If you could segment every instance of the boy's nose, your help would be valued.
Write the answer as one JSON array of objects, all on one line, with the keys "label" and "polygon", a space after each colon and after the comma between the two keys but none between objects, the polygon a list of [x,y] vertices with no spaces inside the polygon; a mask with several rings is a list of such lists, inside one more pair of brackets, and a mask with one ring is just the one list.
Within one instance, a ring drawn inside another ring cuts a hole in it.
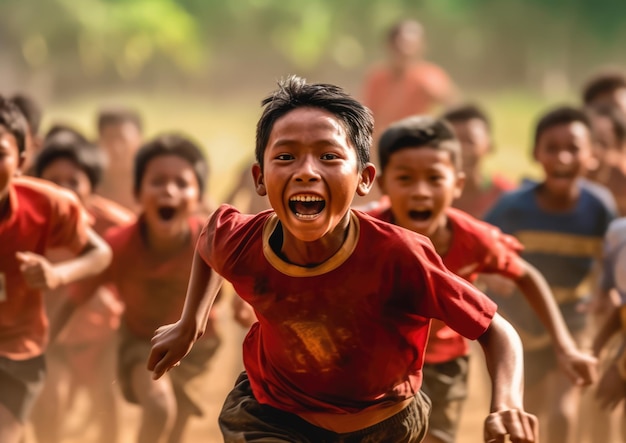
[{"label": "boy's nose", "polygon": [[570,164],[573,160],[573,154],[567,151],[560,151],[558,155],[558,159],[560,163],[566,164]]},{"label": "boy's nose", "polygon": [[425,181],[418,181],[412,186],[411,191],[411,196],[414,198],[420,198],[429,197],[431,194],[431,189]]},{"label": "boy's nose", "polygon": [[319,175],[316,164],[315,160],[309,157],[302,160],[298,166],[295,176],[296,181],[315,181],[319,179]]}]

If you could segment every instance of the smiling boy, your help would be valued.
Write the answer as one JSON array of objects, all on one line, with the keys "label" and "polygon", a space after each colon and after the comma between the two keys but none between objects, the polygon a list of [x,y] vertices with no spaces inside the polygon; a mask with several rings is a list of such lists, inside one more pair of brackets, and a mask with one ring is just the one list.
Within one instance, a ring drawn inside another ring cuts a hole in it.
[{"label": "smiling boy", "polygon": [[445,269],[426,238],[349,209],[355,193],[367,194],[376,173],[368,158],[373,124],[370,112],[340,88],[329,84],[309,84],[296,76],[280,82],[278,89],[263,101],[264,110],[257,126],[256,164],[253,169],[258,194],[268,195],[273,210],[247,216],[224,204],[207,222],[197,246],[183,314],[179,322],[157,329],[148,365],[157,379],[184,357],[204,331],[205,320],[216,292],[224,278],[232,283],[237,293],[253,307],[258,319],[244,341],[244,369],[226,400],[219,419],[225,442],[276,441],[320,442],[369,441],[418,442],[425,437],[429,400],[420,392],[422,359],[431,317],[441,318],[467,337],[480,340],[493,378],[492,413],[485,422],[485,441],[496,441],[510,433],[513,442],[534,442],[535,419],[522,410],[520,345],[513,328],[494,312],[496,307],[483,294]]}]

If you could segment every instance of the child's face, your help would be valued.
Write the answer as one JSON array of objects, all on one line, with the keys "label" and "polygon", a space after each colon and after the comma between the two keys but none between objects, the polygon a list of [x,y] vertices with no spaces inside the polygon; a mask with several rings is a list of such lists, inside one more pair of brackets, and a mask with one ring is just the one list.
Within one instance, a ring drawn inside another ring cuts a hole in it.
[{"label": "child's face", "polygon": [[376,171],[370,163],[360,171],[356,151],[349,139],[342,122],[331,113],[320,109],[307,107],[294,109],[278,119],[273,126],[264,154],[264,166],[262,172],[258,164],[252,168],[259,195],[267,195],[271,204],[283,226],[293,237],[306,242],[318,241],[334,231],[347,214],[356,191],[364,196],[369,190]]},{"label": "child's face", "polygon": [[14,176],[20,171],[20,167],[25,156],[20,155],[15,137],[2,126],[0,126],[0,202],[3,202],[8,193],[9,185]]},{"label": "child's face", "polygon": [[545,182],[546,189],[555,195],[569,196],[576,183],[577,179],[586,173],[592,161],[592,141],[589,129],[581,121],[549,127],[540,135],[534,153],[535,158],[542,166],[545,173]]},{"label": "child's face", "polygon": [[86,173],[74,162],[68,159],[60,158],[50,163],[42,172],[41,178],[52,182],[57,185],[72,191],[77,195],[80,200],[84,202],[91,195],[92,191],[91,183]]},{"label": "child's face", "polygon": [[428,147],[408,147],[395,152],[391,156],[379,181],[382,191],[389,196],[392,211],[396,224],[406,229],[431,237],[439,228],[444,227],[447,219],[445,211],[461,193],[464,180],[464,175],[456,170],[449,152]]},{"label": "child's face", "polygon": [[176,236],[187,230],[187,218],[197,210],[200,194],[199,184],[190,163],[177,155],[159,155],[150,160],[146,166],[137,197],[138,202],[141,206],[146,222],[151,232],[163,237]]},{"label": "child's face", "polygon": [[620,88],[608,91],[595,97],[592,103],[590,103],[591,106],[606,105],[614,106],[626,115],[626,88]]},{"label": "child's face", "polygon": [[491,148],[491,139],[488,127],[483,120],[475,118],[464,121],[451,122],[462,148],[462,160],[464,171],[472,170],[479,162],[482,158],[490,152]]},{"label": "child's face", "polygon": [[105,151],[109,157],[110,168],[116,168],[126,169],[130,167],[137,151],[142,143],[142,134],[138,127],[132,122],[124,122],[122,123],[105,125],[101,130],[99,136],[99,144]]},{"label": "child's face", "polygon": [[603,116],[596,115],[592,119],[595,135],[593,155],[598,161],[599,165],[606,165],[616,167],[622,164],[624,159],[624,145],[619,142],[614,130],[613,124],[610,118]]}]

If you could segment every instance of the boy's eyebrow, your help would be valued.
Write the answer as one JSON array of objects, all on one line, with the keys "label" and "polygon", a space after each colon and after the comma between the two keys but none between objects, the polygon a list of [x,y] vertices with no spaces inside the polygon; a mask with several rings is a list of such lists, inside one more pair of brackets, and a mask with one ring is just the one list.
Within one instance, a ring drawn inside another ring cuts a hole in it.
[{"label": "boy's eyebrow", "polygon": [[[278,147],[298,145],[303,144],[299,140],[288,138],[283,138],[278,140],[271,144],[271,147]],[[326,138],[324,139],[320,139],[311,144],[313,146],[325,147],[329,145],[336,146],[341,146],[335,139],[331,138]]]}]

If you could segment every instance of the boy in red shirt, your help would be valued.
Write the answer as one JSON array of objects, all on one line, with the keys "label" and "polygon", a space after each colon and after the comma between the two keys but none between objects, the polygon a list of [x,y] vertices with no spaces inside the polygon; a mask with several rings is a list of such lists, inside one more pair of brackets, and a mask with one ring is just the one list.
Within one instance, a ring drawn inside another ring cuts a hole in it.
[{"label": "boy in red shirt", "polygon": [[197,246],[183,314],[179,322],[157,329],[148,365],[157,380],[179,362],[204,332],[207,315],[223,278],[231,282],[238,294],[254,308],[258,321],[251,328],[244,343],[244,369],[226,400],[219,419],[225,442],[273,440],[307,442],[373,441],[420,442],[426,433],[429,401],[420,391],[423,357],[431,317],[442,319],[461,333],[482,343],[493,382],[492,412],[485,423],[484,441],[500,441],[509,433],[513,442],[535,442],[536,418],[523,412],[522,395],[521,344],[512,327],[496,313],[496,306],[474,287],[446,270],[427,238],[349,209],[355,193],[366,194],[374,181],[375,169],[369,160],[373,120],[367,109],[335,85],[309,84],[295,76],[279,83],[279,89],[263,101],[265,108],[257,126],[256,163],[252,169],[259,194],[268,196],[273,210],[247,216],[227,205],[221,206],[206,224]]},{"label": "boy in red shirt", "polygon": [[[48,354],[49,377],[33,414],[34,429],[39,443],[62,441],[61,435],[68,407],[79,388],[84,388],[88,394],[92,410],[98,410],[92,416],[98,430],[99,442],[110,443],[117,441],[117,410],[114,392],[110,387],[115,380],[114,361],[115,334],[119,326],[123,306],[114,293],[106,288],[98,288],[95,295],[75,313],[70,323],[56,339]],[[43,150],[36,158],[33,169],[34,175],[74,192],[88,212],[91,224],[96,233],[102,235],[110,228],[130,224],[136,219],[133,213],[114,202],[94,193],[98,186],[105,166],[103,153],[98,147],[88,142],[83,135],[69,128],[56,126],[44,140]],[[46,305],[49,311],[54,312],[55,306],[67,291],[53,291],[47,295]],[[65,256],[66,251],[51,251],[46,255],[51,259]]]},{"label": "boy in red shirt", "polygon": [[[0,441],[7,443],[19,442],[32,405],[43,383],[45,368],[43,353],[46,347],[48,334],[48,320],[44,310],[42,290],[50,290],[103,270],[110,261],[110,249],[89,227],[79,201],[71,193],[37,179],[17,178],[26,155],[26,121],[13,103],[0,96],[0,243],[2,247],[0,260]],[[51,264],[43,255],[49,248],[66,248],[75,253],[74,257],[59,263]]]},{"label": "boy in red shirt", "polygon": [[[461,169],[461,143],[456,138],[452,127],[442,120],[415,116],[396,122],[382,134],[379,144],[379,151],[382,174],[379,178],[381,189],[388,198],[378,207],[368,212],[375,217],[429,237],[438,253],[449,270],[470,282],[474,282],[479,273],[496,273],[513,280],[524,294],[550,332],[564,370],[579,385],[592,383],[596,362],[593,358],[578,351],[546,283],[540,273],[518,255],[523,246],[513,237],[503,234],[498,228],[480,221],[451,206],[462,190],[465,177]],[[462,406],[467,394],[468,355],[469,348],[466,340],[441,321],[433,320],[425,357],[424,372],[424,390],[431,397],[433,404],[426,441],[451,443],[455,441]]]},{"label": "boy in red shirt", "polygon": [[[181,365],[161,380],[153,381],[145,366],[150,350],[150,339],[158,326],[178,319],[181,313],[195,245],[201,231],[203,220],[196,215],[208,171],[207,163],[199,147],[187,138],[174,134],[166,134],[155,138],[140,148],[135,159],[133,187],[137,201],[142,209],[138,221],[123,227],[110,229],[105,236],[113,251],[113,259],[110,267],[99,277],[85,283],[93,289],[108,284],[113,284],[125,306],[121,324],[118,354],[118,378],[123,395],[130,402],[139,404],[143,411],[137,442],[142,443],[166,441],[173,443],[181,441],[185,428],[191,415],[202,416],[202,390],[198,387],[220,342],[211,320],[206,323],[207,333],[197,348]],[[73,302],[77,304],[94,291],[83,288],[73,294]],[[69,305],[62,309],[57,321],[62,323],[73,307]]]}]

